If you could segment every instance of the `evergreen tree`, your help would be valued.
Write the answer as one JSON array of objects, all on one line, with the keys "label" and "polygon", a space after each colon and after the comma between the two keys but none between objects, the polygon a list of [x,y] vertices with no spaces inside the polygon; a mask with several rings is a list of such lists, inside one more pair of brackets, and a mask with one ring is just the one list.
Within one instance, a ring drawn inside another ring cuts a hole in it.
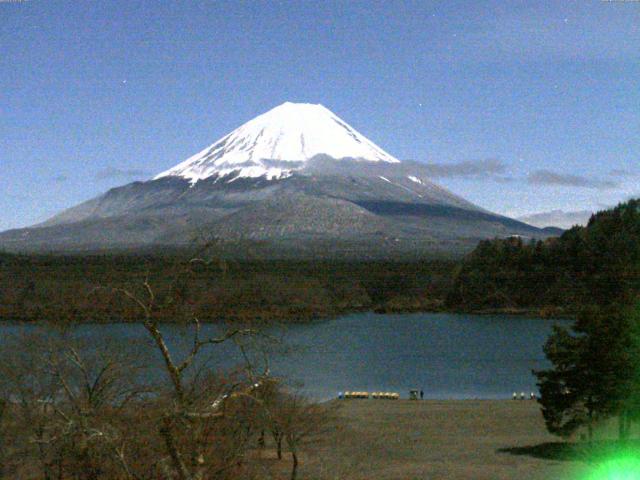
[{"label": "evergreen tree", "polygon": [[533,372],[537,377],[541,395],[539,401],[548,430],[552,433],[567,437],[582,426],[586,426],[591,439],[593,426],[596,421],[613,416],[619,416],[620,439],[625,439],[628,435],[631,420],[640,418],[640,311],[638,306],[628,309],[610,306],[584,310],[570,329],[556,327],[544,347],[545,354],[552,365],[551,369]]},{"label": "evergreen tree", "polygon": [[594,214],[586,227],[574,227],[559,237],[536,242],[523,242],[518,238],[497,239],[480,242],[475,250],[466,257],[456,271],[447,300],[448,307],[466,310],[506,309],[534,309],[541,311],[576,314],[585,304],[603,307],[614,304],[629,304],[640,290],[640,200],[631,200],[612,209]]}]

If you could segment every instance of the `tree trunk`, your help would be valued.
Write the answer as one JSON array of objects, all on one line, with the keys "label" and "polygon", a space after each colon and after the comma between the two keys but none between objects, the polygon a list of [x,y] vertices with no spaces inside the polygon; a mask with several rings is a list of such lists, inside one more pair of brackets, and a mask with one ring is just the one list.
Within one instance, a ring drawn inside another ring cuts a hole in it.
[{"label": "tree trunk", "polygon": [[292,451],[292,456],[293,462],[291,474],[291,480],[296,480],[297,475],[298,463],[298,459],[297,454],[295,450]]},{"label": "tree trunk", "polygon": [[628,412],[623,410],[618,416],[619,438],[620,441],[625,441],[628,439],[629,429],[628,416]]},{"label": "tree trunk", "polygon": [[191,476],[188,471],[182,460],[175,444],[173,436],[171,432],[171,423],[168,418],[164,418],[159,429],[160,436],[164,439],[165,446],[177,475],[180,480],[191,480]]},{"label": "tree trunk", "polygon": [[150,334],[158,347],[163,357],[167,371],[173,384],[177,399],[182,407],[184,400],[184,389],[182,383],[181,373],[178,369],[173,361],[171,354],[161,333],[157,326],[149,320],[146,320],[143,325]]},{"label": "tree trunk", "polygon": [[271,432],[277,447],[277,457],[280,461],[282,458],[282,435],[278,429],[274,428]]},{"label": "tree trunk", "polygon": [[45,453],[43,438],[44,440],[44,429],[41,425],[36,429],[36,434],[39,458],[43,471],[43,480],[50,480],[53,478],[51,470],[51,466],[46,457],[46,451]]}]

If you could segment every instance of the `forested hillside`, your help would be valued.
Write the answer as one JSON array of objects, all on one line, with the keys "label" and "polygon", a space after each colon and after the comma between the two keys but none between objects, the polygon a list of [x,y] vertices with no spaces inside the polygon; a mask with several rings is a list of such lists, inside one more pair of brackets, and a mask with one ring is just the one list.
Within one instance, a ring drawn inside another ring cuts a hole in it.
[{"label": "forested hillside", "polygon": [[492,310],[511,311],[529,310],[551,315],[575,313],[580,307],[587,305],[605,305],[615,303],[628,303],[640,289],[640,199],[635,199],[593,215],[586,227],[575,227],[565,232],[561,237],[526,243],[519,238],[484,241],[463,261],[456,271],[452,289],[447,299],[447,306],[462,310]]},{"label": "forested hillside", "polygon": [[136,305],[113,293],[113,289],[125,289],[146,296],[143,284],[147,279],[157,297],[157,313],[162,321],[177,321],[184,316],[179,310],[187,308],[202,321],[264,320],[299,321],[329,317],[353,311],[426,311],[442,308],[455,263],[447,260],[397,261],[245,261],[219,260],[216,256],[194,263],[186,252],[157,252],[149,254],[115,254],[71,256],[45,255],[0,255],[0,320],[86,322],[136,321],[141,313]]},{"label": "forested hillside", "polygon": [[640,200],[633,200],[593,216],[586,227],[574,227],[560,237],[525,243],[518,237],[480,242],[476,249],[458,264],[450,260],[382,261],[214,261],[190,266],[185,252],[157,252],[146,254],[118,254],[67,256],[30,256],[0,254],[0,319],[72,321],[133,321],[138,313],[134,305],[116,299],[107,293],[113,288],[141,289],[146,277],[167,306],[159,313],[166,322],[178,317],[177,304],[170,298],[177,298],[204,320],[262,319],[296,321],[327,317],[360,310],[393,311],[428,311],[439,310],[521,312],[553,316],[575,314],[580,308],[590,305],[604,306],[614,303],[628,304],[640,289]]}]

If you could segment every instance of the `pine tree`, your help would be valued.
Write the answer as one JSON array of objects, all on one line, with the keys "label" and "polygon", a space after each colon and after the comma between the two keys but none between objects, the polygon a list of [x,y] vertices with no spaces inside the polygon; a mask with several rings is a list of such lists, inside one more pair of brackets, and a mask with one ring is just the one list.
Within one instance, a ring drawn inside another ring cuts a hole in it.
[{"label": "pine tree", "polygon": [[533,373],[537,376],[541,395],[539,400],[547,427],[550,432],[565,437],[570,435],[581,427],[586,426],[591,440],[593,426],[596,421],[617,415],[620,420],[620,438],[624,440],[628,435],[631,420],[640,417],[640,315],[638,307],[628,309],[610,306],[584,310],[570,329],[556,327],[544,347],[545,353],[553,368]]}]

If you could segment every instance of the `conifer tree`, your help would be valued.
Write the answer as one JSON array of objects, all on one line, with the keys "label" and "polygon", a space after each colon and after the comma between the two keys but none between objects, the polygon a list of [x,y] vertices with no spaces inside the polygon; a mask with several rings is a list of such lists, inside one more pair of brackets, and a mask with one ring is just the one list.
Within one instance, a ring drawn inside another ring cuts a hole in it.
[{"label": "conifer tree", "polygon": [[534,372],[538,379],[541,396],[539,400],[548,430],[561,436],[569,436],[581,427],[586,426],[591,440],[595,421],[618,415],[620,439],[624,439],[628,436],[631,420],[640,418],[640,315],[638,307],[628,308],[611,306],[584,310],[570,329],[556,327],[544,347],[545,354],[552,365],[551,369]]}]

